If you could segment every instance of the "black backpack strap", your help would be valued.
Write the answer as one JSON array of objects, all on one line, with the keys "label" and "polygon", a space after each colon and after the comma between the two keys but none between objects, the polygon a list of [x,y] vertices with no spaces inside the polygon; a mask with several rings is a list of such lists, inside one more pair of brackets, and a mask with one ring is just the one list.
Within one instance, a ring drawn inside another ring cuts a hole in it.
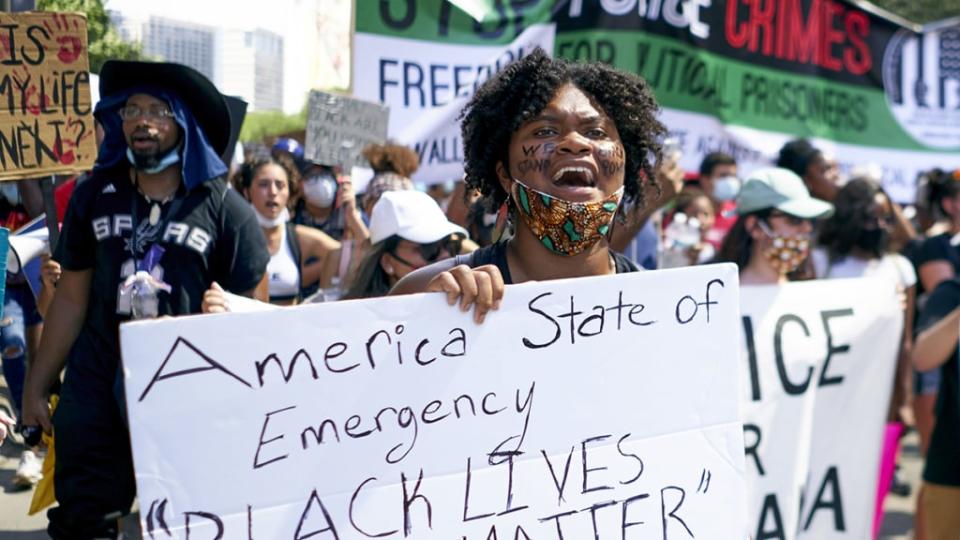
[{"label": "black backpack strap", "polygon": [[289,220],[285,225],[286,227],[286,240],[292,254],[297,267],[298,277],[300,278],[299,291],[297,301],[301,300],[305,297],[302,282],[302,266],[303,260],[299,242],[299,238],[296,229],[297,225]]}]

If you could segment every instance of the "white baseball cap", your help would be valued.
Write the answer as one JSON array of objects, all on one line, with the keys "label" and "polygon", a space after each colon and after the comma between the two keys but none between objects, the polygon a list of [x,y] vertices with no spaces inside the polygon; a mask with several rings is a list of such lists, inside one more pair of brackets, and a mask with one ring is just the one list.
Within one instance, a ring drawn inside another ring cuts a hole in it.
[{"label": "white baseball cap", "polygon": [[812,197],[800,177],[790,170],[782,168],[764,168],[752,172],[741,189],[736,201],[737,211],[741,215],[772,208],[793,216],[808,219],[814,219],[827,216],[833,212],[833,205],[828,202]]},{"label": "white baseball cap", "polygon": [[394,235],[415,243],[426,244],[438,241],[454,233],[458,233],[468,237],[467,230],[449,221],[434,199],[425,193],[413,190],[384,192],[373,209],[369,227],[371,244],[376,244]]}]

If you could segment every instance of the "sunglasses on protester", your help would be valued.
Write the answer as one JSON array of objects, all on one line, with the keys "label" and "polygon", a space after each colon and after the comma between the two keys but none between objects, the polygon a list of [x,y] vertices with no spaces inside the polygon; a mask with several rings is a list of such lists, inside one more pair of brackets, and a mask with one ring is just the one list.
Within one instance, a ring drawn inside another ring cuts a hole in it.
[{"label": "sunglasses on protester", "polygon": [[[435,262],[439,259],[444,251],[449,255],[455,255],[460,253],[462,247],[463,237],[460,235],[454,234],[438,241],[426,244],[416,244],[423,259],[428,264]],[[424,265],[413,264],[397,254],[397,246],[399,245],[400,237],[395,237],[396,241],[389,251],[392,256],[404,264],[413,268],[419,268]]]}]

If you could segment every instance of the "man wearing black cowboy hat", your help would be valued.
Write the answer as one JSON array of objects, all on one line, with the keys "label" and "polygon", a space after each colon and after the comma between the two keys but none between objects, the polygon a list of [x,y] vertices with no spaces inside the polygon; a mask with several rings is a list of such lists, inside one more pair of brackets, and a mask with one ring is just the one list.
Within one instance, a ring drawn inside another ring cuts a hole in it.
[{"label": "man wearing black cowboy hat", "polygon": [[[63,267],[38,354],[25,385],[24,425],[40,425],[49,433],[55,426],[57,459],[54,480],[59,507],[50,510],[48,531],[53,538],[111,538],[117,536],[117,517],[128,512],[136,491],[119,373],[118,323],[129,319],[201,312],[202,296],[214,281],[235,293],[251,296],[264,277],[269,255],[253,210],[225,184],[226,167],[220,158],[230,138],[230,116],[223,98],[211,82],[190,68],[178,64],[108,61],[100,73],[101,100],[94,114],[106,132],[92,177],[77,187],[71,199],[55,255]],[[47,390],[66,362],[67,370],[57,411],[51,423],[47,409]]]}]

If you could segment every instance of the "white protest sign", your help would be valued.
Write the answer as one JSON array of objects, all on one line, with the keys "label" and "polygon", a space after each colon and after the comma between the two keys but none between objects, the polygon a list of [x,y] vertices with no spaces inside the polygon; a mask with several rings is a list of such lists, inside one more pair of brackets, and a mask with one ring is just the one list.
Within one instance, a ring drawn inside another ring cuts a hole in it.
[{"label": "white protest sign", "polygon": [[182,537],[359,539],[381,534],[388,538],[486,539],[491,538],[745,538],[747,525],[742,426],[738,412],[738,277],[733,264],[509,286],[501,307],[480,326],[437,294],[320,304],[255,313],[212,315],[123,324],[121,335],[127,402],[144,534],[173,534]]},{"label": "white protest sign", "polygon": [[885,421],[902,327],[902,308],[892,282],[872,279],[813,280],[770,287],[745,287],[741,289],[743,356],[740,370],[746,458],[750,498],[750,531],[754,539],[871,539],[874,508]]},{"label": "white protest sign", "polygon": [[340,166],[349,171],[354,166],[367,164],[361,155],[365,146],[372,143],[381,144],[386,141],[389,117],[389,109],[385,106],[343,96],[312,90],[309,96],[307,124],[305,142],[305,158],[315,163]]}]

